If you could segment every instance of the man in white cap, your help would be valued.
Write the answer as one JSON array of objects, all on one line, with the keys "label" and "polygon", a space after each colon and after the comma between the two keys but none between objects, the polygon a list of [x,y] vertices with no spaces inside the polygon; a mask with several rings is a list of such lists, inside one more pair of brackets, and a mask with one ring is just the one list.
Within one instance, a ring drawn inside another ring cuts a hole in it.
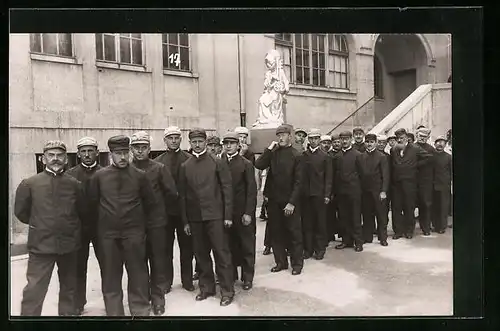
[{"label": "man in white cap", "polygon": [[14,210],[15,216],[23,223],[29,225],[28,240],[27,246],[29,254],[26,274],[27,284],[23,291],[21,306],[21,316],[40,316],[55,264],[57,264],[59,285],[59,294],[58,315],[63,316],[76,315],[75,294],[77,283],[77,256],[81,243],[81,221],[86,219],[84,212],[85,207],[82,187],[79,181],[64,172],[64,167],[67,163],[67,146],[61,141],[55,140],[46,142],[43,149],[43,163],[45,167],[44,171],[21,181],[16,191]]},{"label": "man in white cap", "polygon": [[167,201],[178,200],[178,195],[175,183],[167,167],[160,163],[149,158],[149,154],[151,150],[151,139],[148,133],[144,131],[140,131],[133,134],[131,138],[130,144],[133,157],[133,165],[139,169],[145,171],[152,184],[156,197],[157,202],[165,212],[165,217],[162,219],[150,219],[146,231],[146,243],[147,241],[146,253],[150,267],[150,296],[154,315],[163,315],[165,311],[165,293],[171,292],[171,284],[167,278],[167,260],[166,255],[167,251],[166,240],[167,212],[165,204]]},{"label": "man in white cap", "polygon": [[[196,273],[193,277],[193,261],[194,255],[191,237],[187,236],[184,231],[184,227],[181,216],[180,203],[179,198],[171,201],[166,202],[167,214],[169,221],[167,225],[167,255],[168,269],[167,276],[171,286],[173,283],[173,254],[175,237],[177,237],[180,253],[180,258],[181,280],[183,288],[189,291],[194,291],[193,280],[199,279]],[[182,141],[181,130],[175,126],[170,126],[164,130],[164,142],[167,148],[165,152],[154,159],[165,165],[169,170],[175,182],[177,189],[179,186],[179,171],[181,164],[193,156],[185,151],[181,150],[180,146]]]},{"label": "man in white cap", "polygon": [[[419,223],[424,236],[430,235],[431,227],[432,194],[433,192],[433,160],[431,157],[431,161],[418,167],[418,173],[417,177],[418,181],[418,187],[417,206],[419,210]],[[429,154],[435,155],[435,148],[427,143],[431,133],[430,129],[421,126],[417,131],[417,141],[415,144],[429,153]]]},{"label": "man in white cap", "polygon": [[[99,251],[99,246],[96,235],[96,226],[97,220],[89,218],[83,222],[81,246],[78,251],[77,262],[77,287],[75,300],[77,315],[83,314],[86,301],[87,270],[89,254],[89,246],[91,241],[99,266],[101,267]],[[77,144],[77,155],[81,163],[65,172],[81,182],[85,188],[90,179],[101,167],[97,162],[99,154],[97,140],[92,137],[82,137]]]},{"label": "man in white cap", "polygon": [[238,134],[239,140],[239,151],[240,155],[244,157],[252,163],[252,166],[255,162],[255,155],[250,149],[248,145],[248,141],[249,131],[246,127],[237,127],[233,130]]},{"label": "man in white cap", "polygon": [[294,142],[292,146],[300,152],[304,152],[305,150],[304,144],[307,137],[307,132],[303,129],[298,128],[294,130]]},{"label": "man in white cap", "polygon": [[332,146],[332,141],[331,136],[327,135],[322,135],[320,138],[320,146],[322,151],[328,154],[332,151],[333,147]]},{"label": "man in white cap", "polygon": [[452,188],[452,156],[445,151],[446,141],[446,136],[438,136],[435,140],[436,151],[434,155],[434,171],[432,215],[432,222],[435,229],[439,234],[444,234],[447,226],[447,220]]},{"label": "man in white cap", "polygon": [[304,259],[309,259],[314,255],[315,259],[319,260],[323,259],[328,244],[326,218],[326,208],[330,201],[332,188],[333,176],[332,158],[321,149],[319,145],[321,137],[321,133],[319,129],[311,129],[308,134],[308,139],[309,145],[302,156],[304,169],[302,199],[302,229],[304,241]]}]

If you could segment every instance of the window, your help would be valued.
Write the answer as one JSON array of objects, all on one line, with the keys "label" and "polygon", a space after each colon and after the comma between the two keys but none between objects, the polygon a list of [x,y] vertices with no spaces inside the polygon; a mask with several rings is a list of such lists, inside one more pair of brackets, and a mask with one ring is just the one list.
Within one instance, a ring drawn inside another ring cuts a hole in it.
[{"label": "window", "polygon": [[30,34],[30,48],[31,52],[61,56],[73,57],[72,42],[72,35],[67,33],[36,33],[34,34]]},{"label": "window", "polygon": [[190,50],[189,38],[189,34],[162,34],[163,60],[163,68],[168,69],[186,71],[191,71]]},{"label": "window", "polygon": [[381,99],[384,97],[383,88],[383,69],[380,60],[378,56],[374,56],[374,96],[377,98]]},{"label": "window", "polygon": [[330,34],[275,34],[275,48],[281,53],[283,61],[283,65],[290,81],[297,84],[348,89],[349,84],[348,75],[348,48],[346,39],[344,35]]},{"label": "window", "polygon": [[96,34],[96,57],[98,60],[121,63],[139,65],[143,65],[143,42],[141,34],[122,34],[103,33],[99,34]]}]

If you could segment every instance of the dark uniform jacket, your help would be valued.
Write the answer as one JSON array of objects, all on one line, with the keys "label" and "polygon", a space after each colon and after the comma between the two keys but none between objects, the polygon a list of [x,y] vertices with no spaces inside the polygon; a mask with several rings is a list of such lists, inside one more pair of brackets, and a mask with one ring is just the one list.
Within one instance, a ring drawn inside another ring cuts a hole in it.
[{"label": "dark uniform jacket", "polygon": [[305,150],[305,148],[303,144],[301,144],[294,142],[292,145],[293,149],[294,148],[301,153],[303,153]]},{"label": "dark uniform jacket", "polygon": [[[189,153],[180,149],[176,151],[172,151],[168,150],[153,160],[159,162],[167,167],[175,182],[176,187],[178,190],[179,185],[180,165],[193,156]],[[179,216],[181,215],[180,201],[179,197],[176,199],[172,199],[165,202],[167,213],[168,215]]]},{"label": "dark uniform jacket", "polygon": [[228,165],[219,158],[207,152],[198,157],[193,156],[181,165],[179,179],[179,193],[181,202],[182,214],[184,223],[214,220],[231,220],[233,215],[233,205],[232,201],[233,195],[232,189],[231,174]]},{"label": "dark uniform jacket", "polygon": [[242,156],[248,160],[252,163],[252,167],[255,163],[255,155],[249,148]]},{"label": "dark uniform jacket", "polygon": [[[419,189],[425,189],[431,191],[433,184],[433,157],[429,162],[425,163],[418,167],[417,177],[418,181],[418,185]],[[418,143],[413,144],[423,149],[430,154],[434,155],[435,151],[434,147],[427,143],[422,144]]]},{"label": "dark uniform jacket", "polygon": [[403,157],[400,156],[401,150],[395,146],[391,150],[391,178],[393,183],[404,181],[412,181],[417,183],[417,170],[431,160],[432,154],[419,147],[414,144],[408,143],[403,150]]},{"label": "dark uniform jacket", "polygon": [[[146,174],[152,184],[153,190],[155,192],[157,203],[161,205],[162,209],[166,210],[166,204],[172,201],[178,201],[178,194],[174,180],[171,175],[169,170],[163,164],[148,158],[147,160],[141,161],[134,160],[133,165],[138,168],[146,172]],[[160,223],[154,223],[148,224],[148,228],[153,228],[167,225],[167,217],[164,217]]]},{"label": "dark uniform jacket", "polygon": [[91,208],[97,212],[96,216],[98,220],[97,231],[99,237],[112,238],[125,238],[137,236],[145,236],[147,224],[160,224],[164,221],[165,213],[162,207],[158,202],[151,183],[145,172],[130,165],[125,168],[121,169],[113,165],[110,165],[100,170],[90,179],[90,183],[88,187],[88,196]]},{"label": "dark uniform jacket", "polygon": [[254,168],[251,162],[247,159],[239,155],[234,156],[230,162],[226,153],[223,153],[222,160],[228,163],[231,174],[233,193],[233,219],[239,219],[245,214],[254,217],[257,203],[257,187],[254,174]]},{"label": "dark uniform jacket", "polygon": [[277,148],[272,151],[266,148],[262,155],[255,161],[255,168],[262,170],[269,168],[266,180],[266,185],[264,191],[265,196],[278,203],[290,203],[296,207],[299,205],[302,186],[302,178],[303,174],[302,165],[301,152],[291,146],[287,147]]},{"label": "dark uniform jacket", "polygon": [[64,254],[72,252],[80,248],[81,243],[81,224],[85,207],[82,184],[76,179],[65,173],[56,175],[48,170],[44,171],[27,179],[22,180],[16,191],[14,211],[15,216],[23,223],[29,225],[29,229],[27,247],[29,252],[37,254]]},{"label": "dark uniform jacket", "polygon": [[366,146],[364,142],[360,143],[355,142],[355,143],[352,144],[352,147],[358,151],[362,153],[364,153],[366,150]]},{"label": "dark uniform jacket", "polygon": [[304,196],[309,197],[313,196],[318,197],[330,197],[333,183],[333,173],[332,158],[326,153],[319,148],[313,153],[309,147],[302,155],[303,175],[303,192]]},{"label": "dark uniform jacket", "polygon": [[435,191],[451,191],[452,162],[452,156],[445,152],[437,152],[434,154],[433,171],[434,181],[433,185]]},{"label": "dark uniform jacket", "polygon": [[334,189],[336,194],[349,195],[353,194],[356,195],[361,194],[361,179],[363,175],[363,166],[362,153],[361,153],[352,147],[346,151],[339,152],[335,157],[333,161],[334,177]]},{"label": "dark uniform jacket", "polygon": [[380,193],[381,192],[388,192],[389,186],[389,163],[386,154],[376,149],[371,152],[367,151],[362,154],[363,164],[364,170],[363,168],[362,187],[363,191]]}]

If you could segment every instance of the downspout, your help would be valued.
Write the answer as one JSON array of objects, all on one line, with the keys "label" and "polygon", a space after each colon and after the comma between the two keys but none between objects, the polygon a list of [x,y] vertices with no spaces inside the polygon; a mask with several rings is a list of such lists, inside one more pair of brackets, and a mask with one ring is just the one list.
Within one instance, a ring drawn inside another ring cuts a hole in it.
[{"label": "downspout", "polygon": [[237,54],[238,76],[238,86],[239,100],[240,122],[240,126],[245,127],[246,127],[246,112],[244,108],[245,101],[244,97],[244,93],[241,92],[244,91],[244,80],[241,71],[245,69],[242,66],[243,61],[241,58],[241,47],[240,34],[237,34]]}]

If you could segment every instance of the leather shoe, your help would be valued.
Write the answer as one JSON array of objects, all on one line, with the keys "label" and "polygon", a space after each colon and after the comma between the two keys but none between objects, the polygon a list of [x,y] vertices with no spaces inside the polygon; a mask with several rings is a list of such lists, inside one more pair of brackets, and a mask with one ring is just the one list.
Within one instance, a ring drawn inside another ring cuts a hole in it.
[{"label": "leather shoe", "polygon": [[350,248],[354,247],[352,245],[348,245],[343,243],[340,244],[335,246],[335,249],[341,249]]},{"label": "leather shoe", "polygon": [[172,289],[172,287],[170,286],[166,288],[164,292],[166,294],[170,293]]},{"label": "leather shoe", "polygon": [[438,234],[443,234],[447,231],[443,230],[440,230],[439,229]]},{"label": "leather shoe", "polygon": [[155,305],[153,308],[153,312],[155,316],[159,316],[164,314],[165,312],[165,307],[161,305]]},{"label": "leather shoe", "polygon": [[270,255],[271,253],[271,248],[269,247],[265,247],[264,252],[263,250],[263,255]]},{"label": "leather shoe", "polygon": [[384,240],[385,241],[382,241],[379,243],[383,246],[388,246],[388,242]]},{"label": "leather shoe", "polygon": [[304,252],[303,257],[304,259],[308,259],[312,257],[312,254],[307,252]]},{"label": "leather shoe", "polygon": [[221,306],[227,306],[232,303],[233,299],[233,297],[230,297],[224,296],[221,298],[220,305]]},{"label": "leather shoe", "polygon": [[82,316],[84,312],[84,307],[82,306],[83,307],[78,307],[76,310],[75,314],[77,315],[75,316]]},{"label": "leather shoe", "polygon": [[406,234],[405,237],[407,239],[412,239],[413,237],[413,235],[411,234]]},{"label": "leather shoe", "polygon": [[253,286],[252,282],[249,282],[245,281],[242,286],[243,290],[250,290]]},{"label": "leather shoe", "polygon": [[288,266],[277,265],[275,266],[271,269],[271,272],[279,272],[283,270],[287,270],[288,268]]},{"label": "leather shoe", "polygon": [[194,281],[199,280],[199,273],[197,272],[195,272],[193,276],[193,279]]},{"label": "leather shoe", "polygon": [[426,236],[430,236],[431,233],[426,231],[427,232],[423,232],[423,235]]},{"label": "leather shoe", "polygon": [[403,237],[403,236],[399,234],[395,234],[393,237],[393,240],[397,240]]},{"label": "leather shoe", "polygon": [[358,252],[362,252],[363,250],[363,246],[355,246],[355,251]]},{"label": "leather shoe", "polygon": [[190,292],[193,292],[195,289],[194,285],[192,284],[188,285],[183,285],[182,287],[186,290]]},{"label": "leather shoe", "polygon": [[364,242],[365,244],[370,243],[374,242],[372,241],[374,240],[364,240]]},{"label": "leather shoe", "polygon": [[325,252],[318,252],[320,253],[315,253],[314,258],[317,260],[322,260],[324,258]]},{"label": "leather shoe", "polygon": [[196,297],[196,301],[202,301],[206,299],[215,295],[215,293],[200,292]]},{"label": "leather shoe", "polygon": [[292,275],[300,275],[302,270],[300,269],[293,269],[292,271]]}]

